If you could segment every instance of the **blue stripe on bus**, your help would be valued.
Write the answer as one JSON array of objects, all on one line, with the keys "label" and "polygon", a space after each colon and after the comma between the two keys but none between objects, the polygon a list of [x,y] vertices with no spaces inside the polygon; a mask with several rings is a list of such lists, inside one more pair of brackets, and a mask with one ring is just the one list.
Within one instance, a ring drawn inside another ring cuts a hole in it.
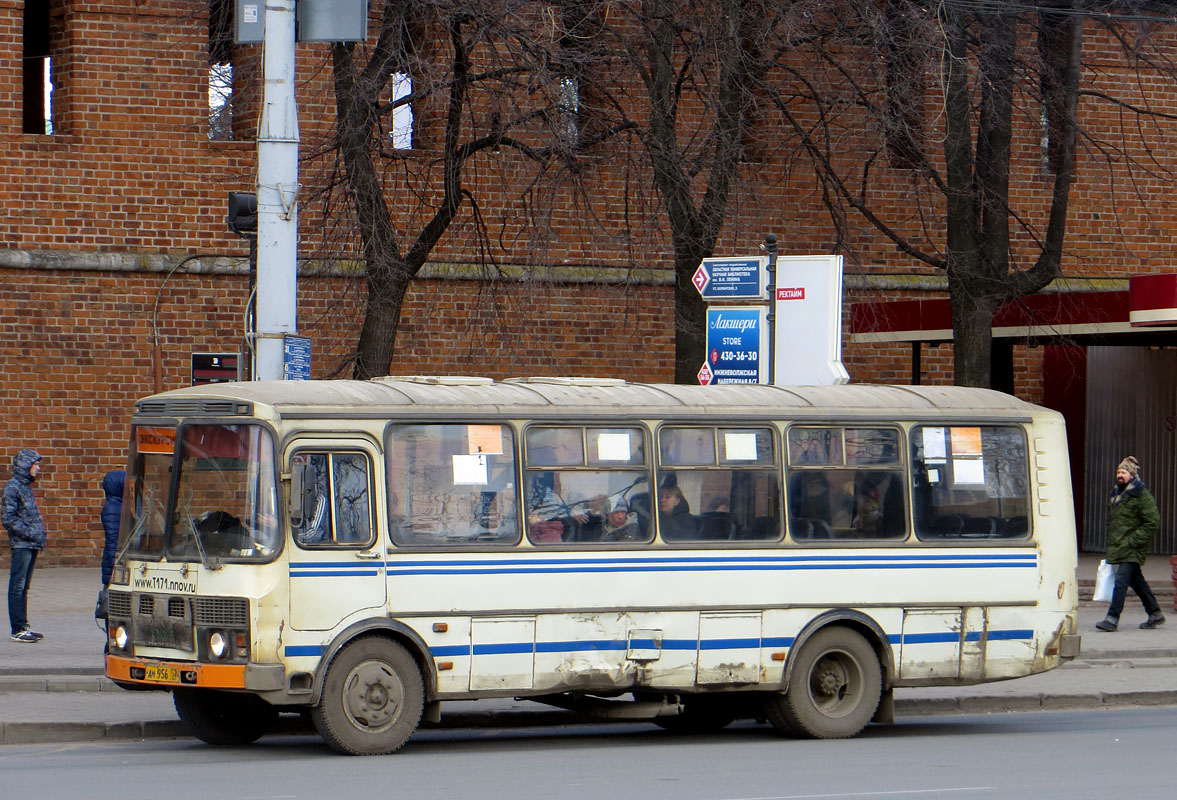
[{"label": "blue stripe on bus", "polygon": [[761,646],[767,648],[792,647],[796,637],[787,636],[789,637],[766,637],[761,640]]},{"label": "blue stripe on bus", "polygon": [[[679,639],[663,640],[660,647],[654,639],[553,641],[532,643],[526,642],[439,646],[431,649],[433,658],[460,657],[475,655],[546,654],[588,651],[623,651],[631,649],[678,651],[712,651],[717,650],[791,648],[796,637],[782,637],[710,639],[701,640]],[[889,644],[923,644],[954,643],[959,641],[959,633],[949,632],[894,634],[887,636]],[[1014,640],[1034,640],[1034,631],[1030,629],[990,630],[986,638],[991,641]],[[321,656],[326,648],[322,645],[289,645],[284,648],[285,657]],[[966,634],[966,641],[980,641],[982,632],[970,632]]]},{"label": "blue stripe on bus", "polygon": [[[521,572],[622,571],[670,571],[676,569],[869,569],[896,568],[902,569],[935,567],[952,568],[1032,568],[1037,566],[1037,554],[926,554],[872,555],[846,554],[838,555],[708,556],[683,557],[659,556],[589,558],[542,558],[391,560],[377,561],[364,565],[362,574],[374,574],[376,569],[385,567],[396,574],[413,575],[460,574],[516,574]],[[290,571],[301,577],[356,573],[357,567],[349,562],[291,562]],[[482,566],[488,569],[469,569]]]},{"label": "blue stripe on bus", "polygon": [[[958,642],[960,637],[958,632],[949,632],[931,633],[920,633],[906,634],[902,635],[901,640],[903,644],[916,644],[937,643]],[[892,637],[888,636],[889,640],[898,637]]]},{"label": "blue stripe on bus", "polygon": [[[590,650],[595,651],[618,651],[628,649],[629,643],[621,640],[585,640],[583,641],[569,641],[537,642],[534,649],[538,653],[547,653],[570,652]],[[637,645],[638,640],[633,640],[632,644],[636,647],[650,648],[654,647],[652,639],[649,645]]]},{"label": "blue stripe on bus", "polygon": [[530,564],[591,565],[598,564],[678,563],[708,562],[737,563],[772,561],[797,562],[838,562],[868,560],[881,562],[918,560],[931,562],[948,561],[1005,561],[1034,563],[1037,559],[1036,553],[1018,554],[957,554],[910,553],[906,554],[779,555],[765,556],[701,556],[679,557],[642,556],[632,557],[523,559],[516,558],[488,559],[393,560],[385,562],[389,567],[402,566],[418,567],[439,566],[490,566],[515,563]]},{"label": "blue stripe on bus", "polygon": [[679,572],[781,571],[860,570],[962,569],[985,569],[1019,567],[1026,566],[1034,568],[1035,564],[917,564],[886,564],[852,563],[832,565],[762,564],[735,565],[705,564],[673,566],[616,566],[562,567],[554,566],[532,567],[527,566],[471,569],[402,569],[389,567],[389,575],[421,576],[428,575],[440,576],[477,575],[553,574],[581,573],[588,574]]},{"label": "blue stripe on bus", "polygon": [[[992,630],[988,632],[987,637],[988,641],[1003,640],[1032,640],[1034,637],[1034,631],[1030,629],[1022,629],[1018,630]],[[972,641],[975,634],[976,640],[980,640],[980,634],[970,633],[967,638]]]},{"label": "blue stripe on bus", "polygon": [[699,650],[716,650],[757,648],[761,647],[761,639],[757,638],[729,638],[727,639],[700,640],[699,645]]},{"label": "blue stripe on bus", "polygon": [[534,643],[528,642],[522,643],[499,643],[483,644],[475,643],[472,649],[473,655],[521,654],[522,653],[533,653],[535,648]]}]

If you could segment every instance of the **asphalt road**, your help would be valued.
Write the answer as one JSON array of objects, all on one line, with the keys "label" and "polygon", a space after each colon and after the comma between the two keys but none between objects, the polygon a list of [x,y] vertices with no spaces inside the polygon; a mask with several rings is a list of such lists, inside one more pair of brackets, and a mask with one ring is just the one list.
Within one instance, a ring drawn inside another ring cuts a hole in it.
[{"label": "asphalt road", "polygon": [[47,797],[81,797],[94,800],[208,800],[297,800],[446,797],[485,800],[639,798],[643,800],[764,800],[948,798],[956,800],[1167,798],[1173,794],[1172,743],[1177,740],[1177,708],[1133,709],[924,718],[870,728],[859,738],[841,741],[801,741],[778,738],[768,727],[747,723],[711,736],[679,736],[644,725],[419,732],[401,753],[385,757],[353,758],[332,754],[313,736],[278,736],[245,748],[213,748],[186,739],[73,744],[12,746],[0,749],[0,792],[6,800],[40,800]]}]

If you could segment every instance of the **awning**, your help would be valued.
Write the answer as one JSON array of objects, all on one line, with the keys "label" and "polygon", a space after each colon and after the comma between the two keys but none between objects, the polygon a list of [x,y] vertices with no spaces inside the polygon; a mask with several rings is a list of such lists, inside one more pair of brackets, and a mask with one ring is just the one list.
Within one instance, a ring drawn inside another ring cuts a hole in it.
[{"label": "awning", "polygon": [[[1063,292],[1031,295],[999,306],[994,318],[992,335],[996,338],[1041,339],[1143,333],[1177,331],[1177,274],[1137,276],[1130,278],[1128,291]],[[931,342],[952,341],[950,302],[947,298],[854,304],[851,308],[851,342]]]}]

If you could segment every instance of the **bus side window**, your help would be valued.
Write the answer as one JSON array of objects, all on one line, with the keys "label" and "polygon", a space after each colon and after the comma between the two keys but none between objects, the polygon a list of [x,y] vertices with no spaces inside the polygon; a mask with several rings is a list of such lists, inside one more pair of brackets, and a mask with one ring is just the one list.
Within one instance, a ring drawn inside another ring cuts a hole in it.
[{"label": "bus side window", "polygon": [[714,541],[755,540],[763,541],[779,539],[781,528],[781,490],[777,442],[774,432],[768,428],[681,426],[663,426],[659,432],[659,532],[664,541],[686,543]]},{"label": "bus side window", "polygon": [[389,533],[393,542],[401,547],[473,548],[489,544],[508,545],[518,540],[519,531],[514,434],[508,425],[490,422],[393,425],[389,430],[385,456],[388,479]]},{"label": "bus side window", "polygon": [[649,519],[649,479],[644,431],[635,427],[559,426],[533,425],[526,430],[526,463],[524,473],[524,491],[528,538],[535,545],[574,544],[595,546],[647,542],[652,534]]},{"label": "bus side window", "polygon": [[820,427],[797,427],[788,430],[790,460],[788,483],[789,529],[793,539],[799,541],[840,539],[850,540],[901,539],[907,536],[903,473],[898,430],[892,428]]},{"label": "bus side window", "polygon": [[920,426],[912,430],[913,497],[916,535],[922,540],[1024,538],[1030,534],[1029,465],[1024,431],[1015,426],[961,425],[950,426]]},{"label": "bus side window", "polygon": [[335,537],[337,542],[351,544],[368,542],[371,537],[371,520],[368,464],[366,457],[360,453],[335,454],[333,458],[333,479],[336,528]]},{"label": "bus side window", "polygon": [[310,545],[325,544],[330,542],[330,522],[327,465],[327,453],[300,453],[295,456],[293,465],[302,471],[301,496],[298,501],[302,516],[293,527],[294,535],[299,544]]},{"label": "bus side window", "polygon": [[293,459],[292,468],[301,470],[301,493],[298,510],[302,515],[292,517],[292,530],[299,545],[313,547],[334,545],[365,546],[372,540],[372,526],[370,472],[367,455],[361,453],[343,453],[299,452]]}]

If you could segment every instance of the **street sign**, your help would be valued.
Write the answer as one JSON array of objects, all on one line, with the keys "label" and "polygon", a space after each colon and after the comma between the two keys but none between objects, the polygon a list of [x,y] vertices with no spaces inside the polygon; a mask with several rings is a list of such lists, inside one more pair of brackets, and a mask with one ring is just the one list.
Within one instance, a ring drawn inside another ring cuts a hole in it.
[{"label": "street sign", "polygon": [[[367,37],[368,0],[297,0],[295,7],[297,22],[297,42],[309,42],[362,41]],[[240,44],[265,42],[266,3],[262,0],[235,0],[234,27],[234,43]]]},{"label": "street sign", "polygon": [[707,309],[707,358],[698,375],[701,385],[713,385],[735,383],[767,383],[767,350],[768,340],[767,309],[762,306],[722,306]]},{"label": "street sign", "polygon": [[705,361],[697,374],[700,385],[709,385],[711,382],[714,376],[707,361]]},{"label": "street sign", "polygon": [[240,380],[238,369],[239,357],[237,353],[191,353],[191,385],[195,386]]},{"label": "street sign", "polygon": [[289,380],[309,380],[311,376],[311,340],[307,337],[291,335],[285,335],[283,340],[284,350],[284,379]]},{"label": "street sign", "polygon": [[777,259],[774,299],[774,361],[773,382],[778,385],[829,385],[845,383],[850,379],[841,361],[842,279],[842,256],[782,256]]},{"label": "street sign", "polygon": [[733,300],[766,299],[765,289],[767,282],[767,257],[749,257],[745,258],[704,258],[691,280],[704,300]]}]

